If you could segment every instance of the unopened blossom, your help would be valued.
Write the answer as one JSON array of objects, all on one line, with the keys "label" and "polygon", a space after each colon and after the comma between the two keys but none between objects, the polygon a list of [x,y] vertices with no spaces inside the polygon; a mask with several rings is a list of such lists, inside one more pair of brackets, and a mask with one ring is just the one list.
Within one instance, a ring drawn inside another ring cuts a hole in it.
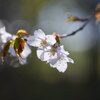
[{"label": "unopened blossom", "polygon": [[37,51],[37,55],[39,59],[43,61],[47,61],[47,63],[49,63],[51,67],[56,68],[58,68],[56,69],[60,72],[65,72],[65,69],[66,71],[68,64],[67,66],[67,62],[74,63],[74,62],[71,58],[67,57],[69,54],[67,51],[65,51],[63,46],[52,46],[48,48],[46,49],[48,50],[45,50],[41,48],[40,47]]},{"label": "unopened blossom", "polygon": [[78,21],[83,22],[88,20],[88,18],[80,18],[76,16],[69,15],[68,17],[67,15],[68,21],[69,22],[74,22]]},{"label": "unopened blossom", "polygon": [[34,33],[34,35],[30,36],[29,37],[28,39],[27,37],[27,43],[32,46],[42,48],[40,47],[44,47],[50,45],[54,45],[56,42],[55,36],[51,35],[45,35],[45,33],[40,29],[36,30]]}]

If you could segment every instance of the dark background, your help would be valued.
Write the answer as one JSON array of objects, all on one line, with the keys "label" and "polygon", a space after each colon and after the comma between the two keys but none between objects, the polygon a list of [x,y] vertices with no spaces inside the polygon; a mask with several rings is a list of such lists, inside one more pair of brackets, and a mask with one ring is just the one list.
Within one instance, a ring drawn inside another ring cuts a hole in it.
[{"label": "dark background", "polygon": [[[55,69],[51,68],[48,64],[45,64],[45,62],[41,62],[36,56],[36,49],[32,47],[33,53],[29,56],[28,61],[29,62],[25,65],[19,65],[18,62],[13,62],[13,60],[8,57],[7,57],[6,61],[4,65],[0,64],[0,100],[55,100],[100,100],[100,24],[96,25],[95,23],[95,19],[92,19],[91,23],[81,32],[78,34],[62,41],[65,45],[66,51],[67,49],[70,53],[70,57],[75,60],[75,64],[68,64],[68,68],[66,72],[64,73],[60,73]],[[53,33],[51,32],[57,31],[58,33],[62,33],[66,32],[67,33],[74,30],[78,27],[80,27],[80,23],[76,23],[79,24],[72,27],[73,23],[72,24],[68,23],[66,23],[67,17],[67,13],[84,17],[89,16],[94,10],[96,6],[99,2],[99,0],[0,0],[0,19],[4,24],[6,27],[7,31],[13,34],[15,34],[18,29],[22,29],[22,28],[26,29],[29,33],[33,33],[35,29],[42,28],[48,34]]]}]

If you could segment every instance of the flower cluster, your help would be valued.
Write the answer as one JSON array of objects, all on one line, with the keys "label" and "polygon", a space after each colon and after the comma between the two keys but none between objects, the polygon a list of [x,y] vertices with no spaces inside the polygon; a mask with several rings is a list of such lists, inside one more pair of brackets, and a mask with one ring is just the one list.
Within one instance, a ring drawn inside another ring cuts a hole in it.
[{"label": "flower cluster", "polygon": [[2,62],[3,64],[8,53],[12,56],[16,57],[19,61],[20,64],[26,64],[27,62],[27,58],[31,53],[32,52],[29,46],[33,47],[37,47],[36,54],[37,52],[37,56],[40,60],[45,62],[49,64],[52,68],[56,68],[59,72],[65,72],[67,68],[68,65],[67,64],[68,62],[73,63],[75,62],[70,58],[68,56],[69,54],[66,50],[65,52],[64,46],[60,44],[60,39],[62,38],[66,38],[66,37],[74,35],[85,28],[86,25],[90,22],[92,18],[95,18],[97,25],[100,21],[100,3],[98,4],[97,4],[94,13],[89,16],[85,18],[81,18],[76,16],[73,16],[71,15],[67,17],[68,19],[67,23],[68,22],[76,22],[78,21],[83,23],[83,25],[76,30],[69,34],[61,35],[54,33],[50,35],[46,35],[41,29],[35,30],[34,34],[28,35],[28,32],[22,29],[17,31],[16,35],[13,35],[7,32],[6,31],[5,27],[0,28],[0,50]]},{"label": "flower cluster", "polygon": [[35,31],[33,36],[31,36],[27,39],[27,43],[32,46],[34,47],[38,47],[37,50],[37,56],[41,61],[45,61],[50,64],[51,67],[56,68],[58,68],[56,69],[60,72],[65,72],[65,71],[67,68],[67,62],[69,62],[74,63],[74,62],[71,58],[67,57],[69,54],[66,50],[65,52],[63,45],[60,46],[58,41],[60,41],[59,38],[60,40],[60,36],[57,34],[45,35],[45,33],[40,29],[39,29]]},{"label": "flower cluster", "polygon": [[37,47],[37,52],[36,50],[37,56],[41,61],[45,61],[46,63],[50,64],[51,67],[55,68],[60,72],[65,72],[65,71],[67,68],[67,62],[74,63],[74,61],[70,58],[68,57],[69,53],[68,52],[64,50],[64,46],[62,45],[60,45],[60,35],[55,33],[54,33],[50,35],[46,35],[41,29],[35,30],[35,31],[33,35],[28,35],[28,33],[24,30],[18,30],[16,34],[17,35],[11,35],[10,33],[6,32],[6,31],[5,27],[1,27],[3,28],[0,28],[0,42],[2,50],[1,53],[2,51],[2,62],[3,64],[6,56],[8,52],[9,53],[13,56],[18,58],[20,64],[26,64],[27,62],[27,57],[31,54],[31,50],[29,46],[36,47]]}]

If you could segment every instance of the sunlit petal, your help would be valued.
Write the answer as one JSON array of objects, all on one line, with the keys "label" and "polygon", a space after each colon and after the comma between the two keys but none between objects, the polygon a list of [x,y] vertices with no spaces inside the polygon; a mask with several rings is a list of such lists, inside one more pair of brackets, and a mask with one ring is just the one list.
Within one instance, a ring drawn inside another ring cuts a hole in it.
[{"label": "sunlit petal", "polygon": [[16,54],[13,47],[10,47],[9,52],[12,56],[16,56]]},{"label": "sunlit petal", "polygon": [[45,33],[40,29],[36,30],[35,30],[34,34],[35,38],[45,39]]},{"label": "sunlit petal", "polygon": [[55,36],[51,35],[46,35],[46,42],[51,45],[54,45],[56,43]]},{"label": "sunlit petal", "polygon": [[23,58],[27,58],[31,52],[31,50],[27,44],[25,42],[25,46],[23,52],[21,54],[22,59]]},{"label": "sunlit petal", "polygon": [[22,65],[27,63],[27,59],[25,58],[23,58],[19,57],[18,60],[19,58],[19,63],[22,64]]}]

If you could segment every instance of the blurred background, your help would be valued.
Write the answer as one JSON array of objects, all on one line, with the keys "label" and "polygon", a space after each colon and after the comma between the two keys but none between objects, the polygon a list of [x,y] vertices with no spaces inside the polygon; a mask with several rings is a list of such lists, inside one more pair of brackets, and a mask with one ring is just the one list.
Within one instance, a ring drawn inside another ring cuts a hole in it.
[{"label": "blurred background", "polygon": [[[13,62],[13,60],[8,57],[4,65],[0,64],[0,100],[55,100],[92,100],[100,100],[100,22],[97,26],[95,23],[95,19],[92,19],[92,20],[83,30],[79,32],[75,35],[71,37],[65,38],[61,40],[61,43],[64,44],[66,50],[68,50],[70,54],[69,57],[71,57],[76,62],[73,64],[68,64],[68,68],[66,72],[64,73],[60,73],[55,69],[51,68],[48,64],[45,64],[45,62],[41,62],[36,56],[36,48],[32,48],[33,52],[32,53],[28,58],[28,63],[25,65],[19,65],[18,62]],[[92,14],[96,6],[99,2],[99,0],[44,0],[0,0],[0,20],[3,22],[6,27],[7,31],[13,34],[15,34],[18,29],[24,29],[28,31],[30,33],[34,33],[34,30],[39,29],[43,29],[43,30],[46,34],[50,34],[54,32],[56,32],[59,34],[67,34],[75,30],[83,24],[79,22],[72,23],[68,23],[67,20],[67,15],[73,15],[84,18]]]}]

